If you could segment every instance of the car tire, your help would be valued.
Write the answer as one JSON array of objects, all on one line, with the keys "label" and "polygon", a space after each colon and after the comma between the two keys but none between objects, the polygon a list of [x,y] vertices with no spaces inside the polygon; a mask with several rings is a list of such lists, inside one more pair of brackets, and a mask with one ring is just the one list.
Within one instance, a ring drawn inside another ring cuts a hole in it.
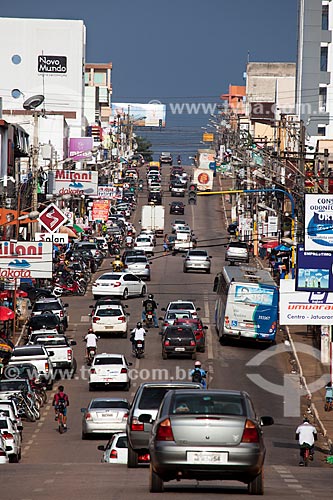
[{"label": "car tire", "polygon": [[126,339],[128,334],[127,330],[126,333],[125,331],[122,335],[122,338]]},{"label": "car tire", "polygon": [[130,381],[128,381],[128,382],[124,384],[124,391],[129,391],[130,387]]},{"label": "car tire", "polygon": [[93,384],[89,384],[89,390],[90,392],[94,390],[94,388]]},{"label": "car tire", "polygon": [[146,290],[147,292],[146,287],[145,285],[144,285],[141,290],[141,295],[140,293],[141,297],[144,297],[146,294]]},{"label": "car tire", "polygon": [[151,464],[150,463],[149,480],[149,491],[153,493],[162,493],[164,489],[164,486],[163,481],[154,471]]},{"label": "car tire", "polygon": [[131,447],[129,443],[128,448],[128,456],[127,467],[130,468],[137,468],[138,466],[138,455]]},{"label": "car tire", "polygon": [[9,455],[9,462],[12,463],[17,463],[19,462],[19,458],[18,454],[11,454],[13,455]]},{"label": "car tire", "polygon": [[89,435],[86,433],[82,432],[81,436],[82,440],[87,440],[89,439]]},{"label": "car tire", "polygon": [[192,352],[191,358],[192,360],[196,360],[197,356],[196,352],[195,351],[193,354]]},{"label": "car tire", "polygon": [[183,271],[185,273],[189,272],[188,271],[184,266]]},{"label": "car tire", "polygon": [[128,297],[128,289],[125,288],[123,294],[123,300],[126,300]]},{"label": "car tire", "polygon": [[209,269],[205,272],[208,274],[212,273],[211,272],[211,270]]},{"label": "car tire", "polygon": [[262,469],[260,473],[260,474],[253,479],[249,484],[248,482],[248,494],[253,495],[263,495],[264,493],[264,473]]},{"label": "car tire", "polygon": [[200,353],[205,353],[206,349],[205,345],[204,347],[203,345],[200,349]]},{"label": "car tire", "polygon": [[168,358],[168,354],[166,352],[162,351],[162,358],[163,360],[167,360]]}]

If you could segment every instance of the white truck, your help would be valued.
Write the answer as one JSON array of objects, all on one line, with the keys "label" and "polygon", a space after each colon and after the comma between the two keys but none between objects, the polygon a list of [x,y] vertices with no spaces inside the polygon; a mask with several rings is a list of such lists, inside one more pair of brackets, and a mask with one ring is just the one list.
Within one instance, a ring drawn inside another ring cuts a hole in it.
[{"label": "white truck", "polygon": [[26,345],[24,346],[15,347],[11,358],[8,365],[22,363],[30,363],[36,367],[40,379],[46,382],[48,389],[52,389],[53,385],[54,377],[53,363],[52,365],[51,359],[54,355],[54,350],[47,352],[44,346],[40,345]]},{"label": "white truck", "polygon": [[155,232],[156,236],[163,236],[164,232],[165,210],[164,206],[158,205],[145,205],[142,207],[141,220],[141,228],[144,230],[150,230]]},{"label": "white truck", "polygon": [[176,234],[176,238],[174,244],[174,252],[185,252],[193,248],[194,244],[193,239],[190,233],[186,231],[177,231]]},{"label": "white truck", "polygon": [[72,346],[77,344],[75,341],[68,340],[66,336],[57,334],[40,334],[34,332],[30,336],[28,343],[28,345],[40,345],[44,346],[46,350],[49,355],[53,352],[52,359],[53,370],[67,370],[70,372],[74,372],[76,367]]},{"label": "white truck", "polygon": [[193,173],[193,178],[192,182],[196,184],[197,184],[197,190],[200,191],[211,191],[213,188],[214,171],[213,170],[209,170],[198,168],[194,168]]}]

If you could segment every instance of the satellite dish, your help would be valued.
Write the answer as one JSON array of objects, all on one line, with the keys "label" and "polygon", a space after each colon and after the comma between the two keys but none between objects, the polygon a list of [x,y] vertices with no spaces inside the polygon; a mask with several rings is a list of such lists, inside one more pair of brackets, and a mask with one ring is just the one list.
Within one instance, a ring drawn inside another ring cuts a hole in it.
[{"label": "satellite dish", "polygon": [[43,95],[35,95],[25,100],[23,104],[23,108],[27,110],[32,110],[36,108],[41,104],[42,104],[45,98]]}]

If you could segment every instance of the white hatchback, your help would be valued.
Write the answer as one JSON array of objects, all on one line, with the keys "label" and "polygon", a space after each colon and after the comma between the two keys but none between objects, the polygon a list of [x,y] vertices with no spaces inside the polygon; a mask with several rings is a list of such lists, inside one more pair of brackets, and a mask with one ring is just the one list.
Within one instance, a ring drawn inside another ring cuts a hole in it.
[{"label": "white hatchback", "polygon": [[92,285],[92,292],[94,299],[98,299],[100,297],[112,296],[121,297],[125,300],[131,296],[145,296],[147,289],[145,282],[138,277],[131,273],[115,273],[103,273]]},{"label": "white hatchback", "polygon": [[128,324],[128,315],[124,311],[121,305],[101,305],[96,308],[96,310],[92,316],[92,329],[94,333],[104,333],[121,334],[122,338],[127,338]]},{"label": "white hatchback", "polygon": [[101,354],[97,354],[94,359],[90,369],[89,380],[89,389],[90,391],[97,387],[102,385],[106,387],[117,385],[122,386],[127,392],[130,387],[129,367],[132,363],[128,363],[124,355],[120,354],[113,354],[103,353]]},{"label": "white hatchback", "polygon": [[140,249],[144,250],[147,255],[149,255],[153,256],[154,254],[154,246],[152,241],[150,237],[148,236],[138,236],[135,241],[134,247]]},{"label": "white hatchback", "polygon": [[110,439],[106,446],[100,444],[98,447],[99,450],[104,451],[103,456],[100,462],[107,463],[116,463],[127,464],[128,458],[128,450],[127,437],[126,433],[116,433]]}]

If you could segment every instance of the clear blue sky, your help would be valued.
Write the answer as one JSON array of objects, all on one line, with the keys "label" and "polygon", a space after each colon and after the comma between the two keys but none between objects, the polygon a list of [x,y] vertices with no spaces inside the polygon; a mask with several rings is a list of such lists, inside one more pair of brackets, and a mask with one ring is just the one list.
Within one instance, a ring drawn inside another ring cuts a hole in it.
[{"label": "clear blue sky", "polygon": [[[197,102],[201,100],[208,102],[217,102],[219,94],[227,92],[228,83],[243,84],[242,78],[249,52],[251,61],[296,61],[297,23],[297,0],[102,0],[92,1],[80,0],[57,0],[53,2],[45,0],[15,0],[1,3],[0,17],[17,17],[83,19],[87,28],[87,62],[113,62],[113,77],[114,100],[147,102],[153,98],[166,102],[178,101]],[[191,126],[204,124],[201,116],[191,116]],[[183,117],[183,122],[178,118],[178,124],[182,126],[189,121]],[[174,118],[168,121],[174,125]]]}]

